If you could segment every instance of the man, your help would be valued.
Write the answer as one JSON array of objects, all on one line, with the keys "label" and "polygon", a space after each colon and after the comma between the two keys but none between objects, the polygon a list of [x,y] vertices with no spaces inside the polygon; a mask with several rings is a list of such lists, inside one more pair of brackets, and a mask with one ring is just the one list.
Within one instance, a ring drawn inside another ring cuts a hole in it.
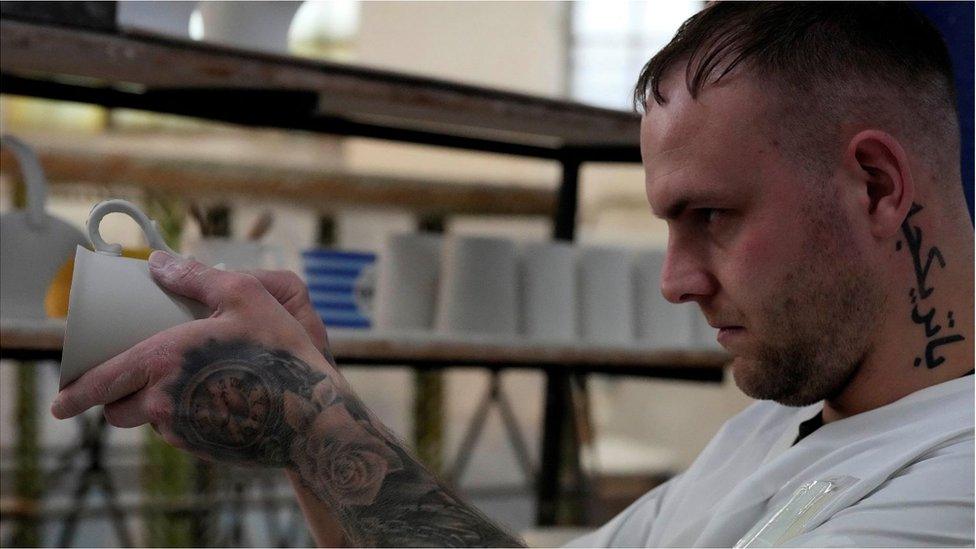
[{"label": "man", "polygon": [[636,97],[645,110],[641,136],[648,198],[654,212],[668,221],[670,240],[661,289],[672,302],[695,301],[719,332],[719,340],[735,357],[731,367],[737,385],[748,395],[763,400],[728,422],[687,471],[643,498],[595,534],[578,541],[581,545],[650,546],[822,546],[973,545],[973,379],[973,233],[961,188],[958,129],[948,56],[937,32],[906,5],[718,3],[687,21],[672,42],[644,67]]},{"label": "man", "polygon": [[[695,15],[643,70],[636,97],[645,110],[641,133],[648,199],[655,213],[668,220],[670,237],[661,290],[673,302],[696,301],[719,332],[719,340],[735,357],[731,368],[738,386],[761,401],[729,421],[689,470],[651,492],[597,532],[574,543],[595,546],[973,545],[973,349],[973,232],[960,189],[959,140],[947,55],[937,33],[906,6],[874,4],[719,4]],[[155,252],[149,261],[154,278],[169,290],[203,302],[215,310],[214,316],[165,331],[92,370],[60,393],[52,412],[62,419],[101,403],[111,424],[126,428],[151,422],[166,440],[205,459],[286,468],[318,543],[326,545],[510,545],[519,541],[459,500],[415,460],[358,400],[333,366],[324,329],[309,305],[305,286],[291,273],[226,273]]]}]

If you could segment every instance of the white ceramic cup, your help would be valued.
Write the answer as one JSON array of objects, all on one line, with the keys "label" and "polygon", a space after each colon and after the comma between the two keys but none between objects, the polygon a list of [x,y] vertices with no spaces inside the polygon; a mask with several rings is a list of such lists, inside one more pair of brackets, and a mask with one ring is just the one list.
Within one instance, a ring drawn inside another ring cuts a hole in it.
[{"label": "white ceramic cup", "polygon": [[293,19],[302,2],[298,1],[267,1],[263,0],[245,1],[230,0],[226,1],[205,0],[200,2],[199,7],[204,27],[204,40],[240,48],[280,54],[288,54],[288,34]]},{"label": "white ceramic cup", "polygon": [[435,325],[438,332],[448,334],[471,334],[512,336],[518,333],[518,285],[517,266],[518,256],[516,244],[509,239],[488,237],[454,236],[446,239],[443,250],[439,292]]},{"label": "white ceramic cup", "polygon": [[635,260],[635,284],[637,307],[637,329],[638,339],[642,344],[653,348],[686,349],[695,346],[695,314],[700,312],[695,303],[674,304],[666,300],[661,292],[660,284],[665,255],[663,251],[651,250],[638,253]]},{"label": "white ceramic cup", "polygon": [[283,268],[285,262],[283,252],[280,247],[274,246],[256,241],[244,240],[235,240],[227,238],[211,238],[207,237],[186,244],[186,254],[203,263],[209,265],[220,265],[229,270],[268,269],[274,270]]},{"label": "white ceramic cup", "polygon": [[634,342],[634,324],[632,262],[631,251],[619,248],[590,246],[580,248],[578,255],[578,288],[580,332],[583,339],[592,343],[626,345]]},{"label": "white ceramic cup", "polygon": [[388,237],[378,259],[378,278],[374,327],[383,330],[432,330],[434,326],[441,258],[442,238],[434,234],[401,233]]},{"label": "white ceramic cup", "polygon": [[190,38],[189,23],[192,14],[197,7],[197,1],[171,0],[169,1],[124,1],[116,3],[116,18],[119,28],[132,32],[155,34],[184,39]]},{"label": "white ceramic cup", "polygon": [[149,273],[147,261],[121,257],[121,245],[105,243],[98,230],[102,217],[110,213],[116,212],[128,214],[140,225],[152,249],[163,250],[176,255],[163,241],[154,222],[131,203],[121,200],[109,200],[97,204],[90,213],[87,228],[95,252],[77,246],[62,357],[60,384],[62,388],[90,369],[155,334],[182,323],[208,316],[211,312],[202,304],[173,294],[159,287]]},{"label": "white ceramic cup", "polygon": [[46,180],[38,158],[26,144],[13,136],[5,135],[0,140],[3,147],[9,149],[17,159],[27,193],[27,208],[23,210],[13,210],[0,216],[0,312],[5,318],[26,319],[43,319],[47,316],[44,307],[45,296],[52,281],[59,270],[70,258],[76,247],[87,243],[83,233],[68,223],[45,212],[46,192]]},{"label": "white ceramic cup", "polygon": [[521,332],[530,339],[568,342],[577,339],[577,278],[575,249],[570,243],[535,243],[523,245],[520,251]]}]

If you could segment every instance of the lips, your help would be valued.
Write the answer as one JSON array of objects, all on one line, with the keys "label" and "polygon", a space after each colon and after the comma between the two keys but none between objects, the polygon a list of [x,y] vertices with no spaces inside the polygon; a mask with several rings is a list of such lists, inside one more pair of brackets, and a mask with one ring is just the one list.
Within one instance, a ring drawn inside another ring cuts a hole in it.
[{"label": "lips", "polygon": [[718,319],[708,319],[708,324],[713,328],[718,329],[717,342],[726,347],[735,339],[742,336],[745,331],[744,326],[730,322],[717,320]]},{"label": "lips", "polygon": [[711,327],[719,330],[727,328],[745,328],[741,325],[739,325],[729,322],[721,321],[717,321],[708,319],[708,323]]},{"label": "lips", "polygon": [[744,334],[745,328],[741,326],[725,326],[721,327],[718,327],[718,332],[717,341],[721,344],[726,347],[736,339]]},{"label": "lips", "polygon": [[716,317],[719,315],[713,315],[709,314],[703,310],[707,321],[710,326],[718,331],[716,338],[719,344],[728,347],[727,343],[731,343],[734,340],[743,336],[746,330],[744,326],[740,324],[736,324],[732,319],[720,319]]}]

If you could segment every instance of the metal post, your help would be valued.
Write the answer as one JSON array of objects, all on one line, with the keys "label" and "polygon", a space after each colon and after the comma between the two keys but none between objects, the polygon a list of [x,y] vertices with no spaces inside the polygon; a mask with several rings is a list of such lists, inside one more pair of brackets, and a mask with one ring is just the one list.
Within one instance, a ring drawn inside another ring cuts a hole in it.
[{"label": "metal post", "polygon": [[[413,433],[414,447],[421,462],[437,475],[445,470],[444,460],[445,438],[446,396],[447,380],[444,371],[420,367],[413,370],[414,393],[413,402]],[[446,220],[443,216],[425,216],[418,221],[419,229],[425,232],[443,234]]]},{"label": "metal post", "polygon": [[566,157],[561,160],[562,168],[562,179],[558,193],[556,214],[554,226],[554,239],[572,241],[575,237],[576,219],[578,199],[578,192],[579,172],[581,163],[579,159]]},{"label": "metal post", "polygon": [[[555,525],[559,518],[560,502],[563,496],[563,488],[560,481],[567,461],[576,462],[564,453],[567,429],[567,423],[572,420],[570,409],[570,386],[568,374],[551,370],[546,371],[547,380],[542,445],[542,458],[539,470],[537,490],[537,522],[539,526]],[[578,197],[578,186],[580,163],[578,158],[566,156],[562,160],[562,181],[559,189],[557,208],[554,226],[554,237],[558,240],[573,241],[575,234],[575,227]]]}]

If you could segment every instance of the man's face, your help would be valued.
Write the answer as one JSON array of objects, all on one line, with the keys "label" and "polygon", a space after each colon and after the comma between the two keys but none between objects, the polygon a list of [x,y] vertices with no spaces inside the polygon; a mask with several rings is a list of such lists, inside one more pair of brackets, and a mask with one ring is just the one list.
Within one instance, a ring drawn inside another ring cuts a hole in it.
[{"label": "man's face", "polygon": [[712,326],[719,329],[719,342],[735,356],[732,366],[735,381],[748,396],[803,406],[838,394],[853,374],[869,348],[870,327],[879,316],[881,294],[868,264],[851,240],[851,226],[835,190],[837,183],[830,174],[818,176],[798,168],[804,161],[784,151],[769,98],[743,76],[705,89],[696,100],[690,97],[681,78],[673,76],[661,85],[668,102],[662,106],[650,101],[640,132],[647,196],[654,213],[668,220],[669,244],[661,282],[663,294],[672,302],[697,301]]}]

